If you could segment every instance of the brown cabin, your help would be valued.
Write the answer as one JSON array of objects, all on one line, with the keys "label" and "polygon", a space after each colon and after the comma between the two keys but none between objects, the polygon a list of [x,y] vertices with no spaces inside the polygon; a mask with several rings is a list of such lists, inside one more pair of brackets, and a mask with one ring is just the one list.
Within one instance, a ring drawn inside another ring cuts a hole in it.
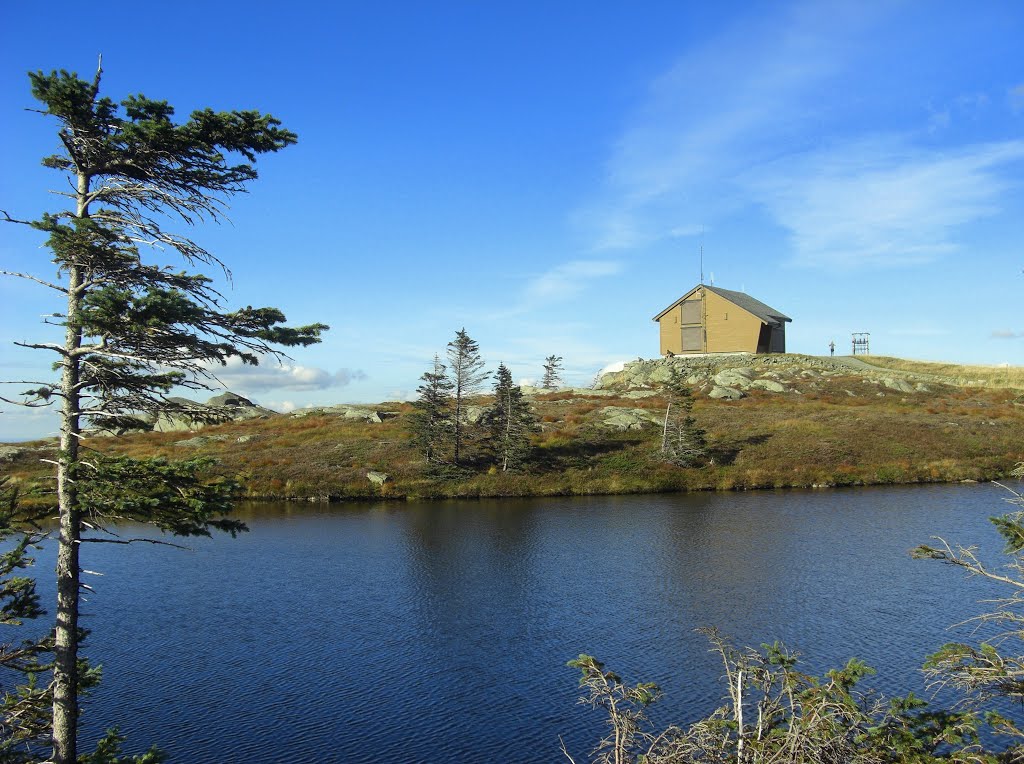
[{"label": "brown cabin", "polygon": [[793,319],[742,292],[701,284],[692,289],[653,318],[660,326],[660,351],[661,355],[678,354],[743,352],[754,353],[785,353],[785,324]]}]

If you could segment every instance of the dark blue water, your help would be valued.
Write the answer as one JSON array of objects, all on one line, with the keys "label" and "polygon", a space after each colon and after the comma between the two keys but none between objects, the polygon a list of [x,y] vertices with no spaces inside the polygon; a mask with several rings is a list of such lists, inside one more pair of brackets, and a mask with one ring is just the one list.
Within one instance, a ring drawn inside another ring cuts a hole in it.
[{"label": "dark blue water", "polygon": [[[85,625],[94,630],[85,653],[104,666],[104,681],[86,705],[84,728],[88,740],[116,722],[137,751],[155,742],[180,762],[550,762],[560,760],[559,736],[581,761],[603,732],[601,717],[575,704],[577,673],[564,663],[581,652],[594,654],[628,679],[660,682],[667,694],[656,713],[660,721],[686,722],[711,712],[724,697],[720,666],[695,628],[713,624],[745,645],[781,639],[804,654],[811,669],[818,672],[858,655],[880,671],[873,685],[886,692],[924,691],[917,668],[927,651],[969,633],[946,628],[981,609],[976,601],[994,590],[945,566],[910,559],[907,550],[937,534],[998,553],[999,543],[986,518],[1007,511],[1000,488],[978,485],[807,492],[775,492],[345,506],[265,505],[241,509],[251,533],[191,542],[192,552],[159,547],[90,545],[83,551],[83,566],[102,573],[84,607]],[[50,552],[43,553],[38,567],[51,570]]]}]

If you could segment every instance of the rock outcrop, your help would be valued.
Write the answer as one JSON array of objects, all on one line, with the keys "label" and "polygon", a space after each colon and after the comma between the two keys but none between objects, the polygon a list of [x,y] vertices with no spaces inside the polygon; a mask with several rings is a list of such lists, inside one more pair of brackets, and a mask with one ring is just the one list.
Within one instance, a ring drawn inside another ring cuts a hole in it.
[{"label": "rock outcrop", "polygon": [[391,479],[390,475],[386,473],[378,471],[371,470],[366,473],[367,479],[372,483],[379,486],[383,485]]},{"label": "rock outcrop", "polygon": [[715,385],[708,393],[708,397],[715,399],[733,400],[737,400],[745,396],[740,390],[734,388]]},{"label": "rock outcrop", "polygon": [[660,417],[658,413],[638,408],[626,408],[610,406],[602,409],[597,413],[595,425],[603,429],[624,431],[631,430],[641,430],[660,422]]},{"label": "rock outcrop", "polygon": [[0,463],[12,462],[21,456],[26,452],[26,449],[13,446],[0,446]]},{"label": "rock outcrop", "polygon": [[[172,398],[171,401],[180,405],[183,411],[170,414],[164,413],[148,418],[152,425],[152,429],[157,432],[185,432],[199,430],[208,424],[274,416],[276,412],[262,407],[243,397],[233,393],[227,392],[212,397],[204,405],[184,398]],[[189,410],[195,411],[195,415],[190,417]]]},{"label": "rock outcrop", "polygon": [[384,410],[372,405],[343,404],[333,405],[334,406],[304,408],[292,412],[290,416],[298,418],[314,415],[323,416],[338,416],[345,419],[365,421],[371,423],[379,423],[398,416],[398,412]]},{"label": "rock outcrop", "polygon": [[[606,373],[598,379],[591,394],[613,392],[621,397],[643,397],[657,394],[674,369],[684,376],[687,384],[708,397],[725,400],[736,400],[756,392],[783,395],[794,395],[812,391],[827,391],[841,380],[845,386],[836,388],[848,395],[867,394],[874,395],[879,387],[909,395],[928,394],[934,386],[955,383],[911,372],[896,371],[874,366],[857,358],[836,358],[786,354],[761,355],[738,353],[671,357],[647,360],[640,359],[626,364],[621,371]],[[850,391],[857,388],[857,383],[865,383],[875,388],[869,394],[863,387],[859,393]]]}]

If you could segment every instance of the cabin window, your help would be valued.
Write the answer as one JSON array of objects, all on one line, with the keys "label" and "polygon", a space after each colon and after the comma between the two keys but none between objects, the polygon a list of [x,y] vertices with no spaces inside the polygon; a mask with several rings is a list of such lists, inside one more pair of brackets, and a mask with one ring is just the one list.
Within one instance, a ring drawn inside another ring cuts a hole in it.
[{"label": "cabin window", "polygon": [[694,324],[701,323],[701,299],[687,300],[682,303],[680,312],[681,314],[681,322],[684,324]]}]

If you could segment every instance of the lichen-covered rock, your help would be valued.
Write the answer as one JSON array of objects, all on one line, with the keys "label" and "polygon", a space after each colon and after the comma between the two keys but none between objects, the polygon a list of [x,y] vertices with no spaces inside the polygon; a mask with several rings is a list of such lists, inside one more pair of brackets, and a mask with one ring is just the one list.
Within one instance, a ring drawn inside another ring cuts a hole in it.
[{"label": "lichen-covered rock", "polygon": [[[277,414],[273,411],[264,408],[243,397],[230,392],[226,392],[210,398],[204,405],[182,398],[170,398],[172,402],[178,403],[185,411],[172,414],[162,414],[150,419],[154,432],[182,432],[202,429],[208,422],[203,419],[210,416],[214,423],[257,418],[266,418]],[[194,409],[197,416],[189,416],[187,409]]]},{"label": "lichen-covered rock", "polygon": [[376,409],[367,407],[348,406],[343,408],[342,413],[343,418],[364,421],[372,423],[380,423],[384,420]]},{"label": "lichen-covered rock", "polygon": [[882,385],[887,388],[901,392],[914,392],[914,387],[909,383],[906,380],[888,377],[884,377],[881,381]]},{"label": "lichen-covered rock", "polygon": [[744,390],[750,387],[754,373],[750,368],[730,368],[722,371],[714,375],[713,380],[716,385],[720,387],[730,387],[737,388]]},{"label": "lichen-covered rock", "polygon": [[257,406],[253,402],[239,395],[229,392],[225,392],[209,399],[206,405],[211,406],[225,406],[234,407],[251,408]]},{"label": "lichen-covered rock", "polygon": [[[841,394],[851,383],[870,384],[901,392],[927,392],[937,386],[982,384],[974,380],[887,369],[856,358],[784,354],[719,353],[682,355],[653,359],[639,359],[623,364],[622,369],[601,375],[588,395],[620,395],[635,390],[660,390],[675,369],[681,373],[691,387],[711,390],[715,387],[747,391],[755,379],[772,380],[784,386],[787,393],[796,395],[805,389]],[[761,389],[776,390],[770,386]]]},{"label": "lichen-covered rock", "polygon": [[640,430],[658,423],[661,419],[659,414],[643,409],[635,408],[605,407],[598,412],[597,426],[607,429],[624,431],[629,430]]},{"label": "lichen-covered rock", "polygon": [[786,387],[777,381],[770,379],[757,379],[750,382],[750,387],[764,390],[776,393],[782,393],[787,391]]},{"label": "lichen-covered rock", "polygon": [[346,404],[339,404],[334,406],[322,407],[314,407],[302,409],[292,412],[291,416],[298,418],[314,415],[329,416],[340,416],[345,419],[356,420],[372,423],[380,423],[387,419],[399,416],[398,412],[381,410],[374,406]]},{"label": "lichen-covered rock", "polygon": [[647,372],[647,379],[649,383],[660,385],[665,383],[671,378],[673,369],[669,364],[658,364]]},{"label": "lichen-covered rock", "polygon": [[369,470],[366,475],[368,480],[376,485],[382,485],[390,480],[390,475],[386,473],[377,471]]},{"label": "lichen-covered rock", "polygon": [[12,462],[26,452],[26,449],[12,446],[0,446],[0,463]]},{"label": "lichen-covered rock", "polygon": [[717,385],[708,393],[708,397],[716,399],[731,400],[737,400],[745,396],[742,392],[736,388],[717,386]]}]

